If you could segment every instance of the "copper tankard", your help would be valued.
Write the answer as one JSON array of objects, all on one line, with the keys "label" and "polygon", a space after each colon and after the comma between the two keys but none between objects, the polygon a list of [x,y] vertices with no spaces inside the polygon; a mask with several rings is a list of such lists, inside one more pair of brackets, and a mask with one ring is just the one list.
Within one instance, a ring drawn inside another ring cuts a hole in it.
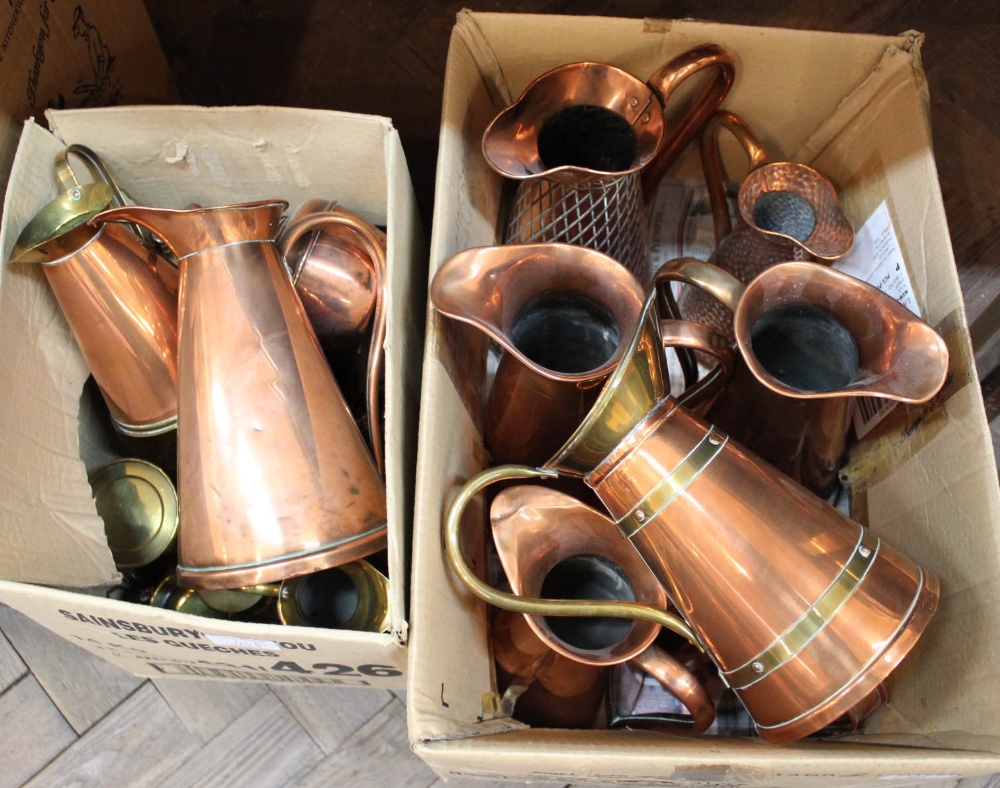
[{"label": "copper tankard", "polygon": [[[519,99],[495,118],[486,131],[481,145],[487,162],[496,172],[519,183],[508,211],[503,241],[512,244],[559,242],[585,246],[606,253],[629,269],[644,286],[650,282],[650,266],[647,209],[665,172],[698,133],[729,92],[735,72],[733,57],[719,45],[708,44],[686,51],[660,68],[645,82],[612,65],[590,62],[568,64],[543,74],[527,87]],[[678,86],[688,77],[708,67],[717,72],[675,128],[667,130],[664,115],[665,106]]]}]

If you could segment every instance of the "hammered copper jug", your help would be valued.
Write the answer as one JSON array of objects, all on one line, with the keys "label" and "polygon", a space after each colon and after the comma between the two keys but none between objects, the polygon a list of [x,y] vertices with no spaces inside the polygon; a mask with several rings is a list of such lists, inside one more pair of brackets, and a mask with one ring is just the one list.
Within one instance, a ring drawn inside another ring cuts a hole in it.
[{"label": "hammered copper jug", "polygon": [[[644,301],[643,290],[634,276],[616,261],[595,250],[563,244],[533,244],[474,248],[458,253],[440,266],[430,285],[430,298],[439,313],[474,326],[499,344],[502,352],[485,406],[485,442],[495,462],[540,463],[562,445],[582,421],[623,352]],[[697,325],[677,323],[663,326],[664,345],[696,347],[721,359],[721,372],[706,378],[685,394],[697,403],[718,393],[718,385],[732,368],[733,359],[723,339]]]},{"label": "hammered copper jug", "polygon": [[233,588],[275,581],[348,562],[386,547],[386,503],[384,483],[336,384],[273,242],[285,202],[265,201],[231,206],[177,210],[131,207],[108,210],[94,219],[98,222],[132,222],[148,228],[170,246],[180,265],[178,485],[182,518],[179,536],[179,576],[185,585],[200,589]]},{"label": "hammered copper jug", "polygon": [[[630,603],[509,597],[483,583],[465,562],[457,536],[464,507],[481,489],[498,480],[552,477],[563,471],[578,475],[597,493],[619,530],[634,545],[690,628],[689,638],[707,652],[754,719],[761,736],[774,743],[793,741],[816,731],[862,702],[894,669],[915,644],[937,608],[940,584],[933,574],[732,441],[724,433],[694,416],[665,392],[654,299],[650,298],[627,350],[581,427],[560,451],[540,468],[512,465],[489,469],[468,480],[449,507],[444,528],[447,556],[454,571],[475,594],[498,606],[539,615],[602,615],[663,620],[664,610]],[[680,634],[684,627],[664,622]]]},{"label": "hammered copper jug", "polygon": [[[645,82],[615,66],[592,62],[572,63],[552,70],[536,78],[515,102],[494,119],[483,136],[482,147],[487,162],[498,173],[517,182],[516,192],[508,208],[504,241],[513,244],[560,242],[585,246],[606,253],[629,269],[644,286],[651,280],[647,213],[663,174],[698,133],[729,92],[735,71],[732,55],[716,44],[706,44],[682,53],[661,67]],[[683,117],[669,130],[664,114],[669,98],[687,78],[709,67],[716,70],[713,79],[705,86]]]},{"label": "hammered copper jug", "polygon": [[[700,154],[713,216],[716,248],[709,262],[730,273],[745,284],[771,265],[792,260],[835,260],[847,253],[853,245],[854,231],[840,204],[837,189],[829,178],[811,167],[797,162],[773,162],[746,121],[731,112],[720,110],[709,121],[700,137]],[[684,287],[679,302],[681,314],[687,319],[706,323],[733,341],[731,313],[708,293],[693,287]],[[738,187],[737,202],[740,216],[734,229],[730,216],[725,184],[726,178],[720,150],[720,132],[728,130],[741,146],[749,162],[748,171]]]},{"label": "hammered copper jug", "polygon": [[[630,544],[618,534],[606,516],[569,495],[535,485],[517,485],[498,492],[491,505],[490,514],[493,536],[504,571],[514,593],[519,596],[576,599],[626,599],[666,610],[668,603],[663,587]],[[715,716],[714,706],[704,687],[686,667],[654,643],[661,627],[653,622],[601,617],[552,617],[525,615],[529,625],[547,646],[563,656],[594,666],[609,666],[628,662],[656,678],[687,708],[690,716],[677,726],[677,733],[698,734],[709,728]]]},{"label": "hammered copper jug", "polygon": [[824,265],[807,262],[787,262],[770,267],[745,285],[723,270],[692,258],[679,258],[664,265],[659,274],[662,281],[681,281],[703,290],[734,313],[733,328],[742,363],[711,414],[736,439],[813,490],[825,494],[835,482],[848,439],[853,398],[867,395],[907,403],[925,403],[939,391],[948,373],[948,348],[938,333],[894,299],[874,287]]}]

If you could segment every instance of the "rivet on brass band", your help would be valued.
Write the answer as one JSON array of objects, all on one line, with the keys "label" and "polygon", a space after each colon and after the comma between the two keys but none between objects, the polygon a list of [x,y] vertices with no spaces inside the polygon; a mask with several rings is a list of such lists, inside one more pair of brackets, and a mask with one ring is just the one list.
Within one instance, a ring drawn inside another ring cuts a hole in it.
[{"label": "rivet on brass band", "polygon": [[[885,644],[894,642],[902,630],[909,626],[911,618],[924,591],[925,577],[923,568],[919,568],[919,581],[908,610],[900,619],[900,623],[892,635],[884,640]],[[834,695],[831,695],[809,709],[802,712],[793,718],[769,725],[756,724],[756,728],[771,730],[793,724],[811,714],[829,702]],[[880,650],[856,673],[860,676],[866,674],[871,667],[885,654]]]},{"label": "rivet on brass band", "polygon": [[696,479],[699,474],[713,461],[728,441],[728,436],[712,427],[674,470],[669,473],[617,523],[619,530],[626,538],[631,539],[647,524],[653,519]]},{"label": "rivet on brass band", "polygon": [[728,684],[735,690],[744,689],[761,680],[794,656],[809,643],[856,591],[875,559],[879,543],[878,539],[862,528],[860,537],[852,555],[834,581],[805,614],[782,634],[766,649],[743,665],[724,674]]}]

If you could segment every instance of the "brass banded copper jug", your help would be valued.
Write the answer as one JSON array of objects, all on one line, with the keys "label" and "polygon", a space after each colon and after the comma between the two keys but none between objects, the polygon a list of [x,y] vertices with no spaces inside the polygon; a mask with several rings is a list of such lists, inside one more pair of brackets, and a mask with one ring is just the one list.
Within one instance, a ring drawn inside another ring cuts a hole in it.
[{"label": "brass banded copper jug", "polygon": [[[749,712],[763,738],[775,743],[794,741],[820,729],[864,701],[911,650],[938,606],[939,582],[933,574],[732,441],[724,433],[689,412],[672,398],[665,388],[654,298],[649,299],[624,355],[577,433],[540,468],[512,465],[489,469],[468,480],[449,506],[444,526],[448,563],[467,587],[487,602],[519,612],[548,616],[595,615],[654,620],[689,638],[709,655]],[[661,609],[617,601],[545,600],[503,594],[483,583],[465,561],[458,538],[462,514],[472,497],[496,480],[550,478],[562,473],[580,476],[597,493],[621,533],[632,542],[684,619],[679,622]]]},{"label": "brass banded copper jug", "polygon": [[130,206],[108,210],[93,220],[100,223],[129,222],[144,226],[163,239],[176,256],[180,266],[178,484],[181,512],[178,574],[184,585],[199,589],[234,588],[271,582],[335,566],[386,547],[386,501],[384,484],[326,362],[273,240],[286,202],[264,201],[223,207],[174,210]]},{"label": "brass banded copper jug", "polygon": [[[573,63],[552,70],[536,78],[515,102],[496,117],[485,132],[481,146],[487,162],[498,173],[517,182],[516,192],[508,210],[503,242],[513,244],[560,242],[590,247],[609,255],[630,270],[644,286],[651,280],[647,212],[663,174],[698,133],[729,92],[735,73],[733,57],[719,45],[706,44],[682,53],[660,68],[645,82],[614,66],[592,62]],[[682,81],[709,67],[717,72],[683,117],[669,130],[664,117],[665,106]]]}]

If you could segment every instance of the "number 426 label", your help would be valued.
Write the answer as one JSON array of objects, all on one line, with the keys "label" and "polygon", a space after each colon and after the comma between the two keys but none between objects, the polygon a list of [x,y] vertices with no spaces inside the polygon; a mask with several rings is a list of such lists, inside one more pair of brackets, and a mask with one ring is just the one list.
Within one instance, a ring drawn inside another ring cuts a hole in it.
[{"label": "number 426 label", "polygon": [[402,671],[392,666],[372,664],[363,664],[356,667],[332,663],[315,663],[306,668],[294,661],[278,661],[269,668],[274,671],[302,674],[314,674],[318,673],[327,676],[350,677],[377,677],[382,678],[400,676]]}]

